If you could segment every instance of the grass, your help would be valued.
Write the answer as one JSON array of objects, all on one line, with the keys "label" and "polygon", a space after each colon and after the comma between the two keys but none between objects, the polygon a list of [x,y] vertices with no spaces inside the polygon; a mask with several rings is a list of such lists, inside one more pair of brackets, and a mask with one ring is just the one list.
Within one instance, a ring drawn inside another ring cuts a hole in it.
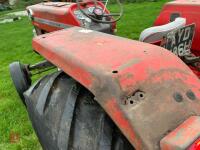
[{"label": "grass", "polygon": [[[31,43],[32,35],[32,28],[31,24],[27,18],[22,18],[22,20],[17,21],[13,23],[0,24],[0,65],[1,63],[0,72],[0,150],[35,150],[42,149],[35,134],[33,130],[26,111],[19,98],[12,84],[9,73],[8,66],[11,62],[19,60],[24,63],[33,63],[37,62],[42,59],[41,57],[36,54],[32,51]],[[158,2],[149,2],[126,4],[124,6],[124,15],[122,19],[118,23],[118,31],[117,35],[137,40],[141,31],[146,28],[152,26],[153,22],[158,14],[162,6],[167,0],[161,0]],[[15,143],[10,143],[10,136],[12,133],[19,135],[20,139]],[[112,6],[111,9],[116,10],[117,6]]]}]

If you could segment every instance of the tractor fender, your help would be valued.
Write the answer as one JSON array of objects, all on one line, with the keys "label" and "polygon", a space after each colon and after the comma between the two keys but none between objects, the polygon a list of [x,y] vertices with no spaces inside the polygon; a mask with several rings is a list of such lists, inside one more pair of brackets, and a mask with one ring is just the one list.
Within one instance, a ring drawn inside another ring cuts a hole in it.
[{"label": "tractor fender", "polygon": [[106,34],[77,27],[74,27],[69,29],[51,33],[33,38],[33,48],[46,59],[60,68],[67,74],[73,78],[94,94],[96,100],[112,119],[126,137],[134,146],[137,150],[156,150],[160,149],[160,142],[162,138],[192,115],[200,116],[200,84],[199,80],[193,73],[180,59],[170,52],[160,47],[111,35]]}]

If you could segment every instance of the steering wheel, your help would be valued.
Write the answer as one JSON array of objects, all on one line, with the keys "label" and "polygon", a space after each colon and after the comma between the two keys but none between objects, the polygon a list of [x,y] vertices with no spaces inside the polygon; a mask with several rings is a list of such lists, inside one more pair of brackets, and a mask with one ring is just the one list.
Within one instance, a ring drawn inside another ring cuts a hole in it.
[{"label": "steering wheel", "polygon": [[[109,0],[106,0],[106,2],[103,9],[102,7],[103,6],[99,4],[102,3],[97,0],[89,0],[89,2],[92,2],[93,1],[95,5],[92,14],[91,12],[89,13],[82,9],[84,9],[89,8],[85,6],[87,6],[87,2],[82,1],[78,0],[76,0],[76,1],[78,8],[81,12],[81,13],[95,22],[107,24],[113,23],[119,21],[123,14],[123,7],[121,3],[120,4],[120,0],[116,0],[117,3],[119,7],[120,11],[119,13],[109,13],[109,14],[105,12],[108,1]],[[114,16],[116,17],[117,15],[117,18],[114,18]]]}]

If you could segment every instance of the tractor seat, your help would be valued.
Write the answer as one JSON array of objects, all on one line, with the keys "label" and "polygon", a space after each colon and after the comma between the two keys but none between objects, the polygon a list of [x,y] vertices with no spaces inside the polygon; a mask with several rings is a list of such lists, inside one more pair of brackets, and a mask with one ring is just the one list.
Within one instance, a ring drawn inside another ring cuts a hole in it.
[{"label": "tractor seat", "polygon": [[170,32],[171,31],[178,29],[185,26],[186,24],[186,19],[184,18],[178,17],[180,18],[176,18],[175,21],[169,23],[164,25],[152,27],[145,29],[141,34],[139,40],[143,42],[150,43],[154,43],[162,40],[163,36]]}]

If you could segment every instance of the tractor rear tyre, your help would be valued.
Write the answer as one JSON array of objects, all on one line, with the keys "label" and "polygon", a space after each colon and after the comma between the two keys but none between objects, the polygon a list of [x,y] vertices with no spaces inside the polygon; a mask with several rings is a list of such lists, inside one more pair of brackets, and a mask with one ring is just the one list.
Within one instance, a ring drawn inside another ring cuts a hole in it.
[{"label": "tractor rear tyre", "polygon": [[28,72],[25,65],[24,65],[19,62],[14,62],[9,65],[10,73],[13,83],[17,91],[17,92],[22,100],[22,101],[25,105],[23,93],[30,87],[31,83],[31,79],[29,75],[28,76]]},{"label": "tractor rear tyre", "polygon": [[24,93],[28,112],[34,128],[41,144],[44,150],[135,150],[132,146],[115,125],[98,103],[94,100],[94,96],[86,89],[79,84],[73,79],[65,74],[61,72],[57,72],[50,75],[47,75],[32,86]]}]

